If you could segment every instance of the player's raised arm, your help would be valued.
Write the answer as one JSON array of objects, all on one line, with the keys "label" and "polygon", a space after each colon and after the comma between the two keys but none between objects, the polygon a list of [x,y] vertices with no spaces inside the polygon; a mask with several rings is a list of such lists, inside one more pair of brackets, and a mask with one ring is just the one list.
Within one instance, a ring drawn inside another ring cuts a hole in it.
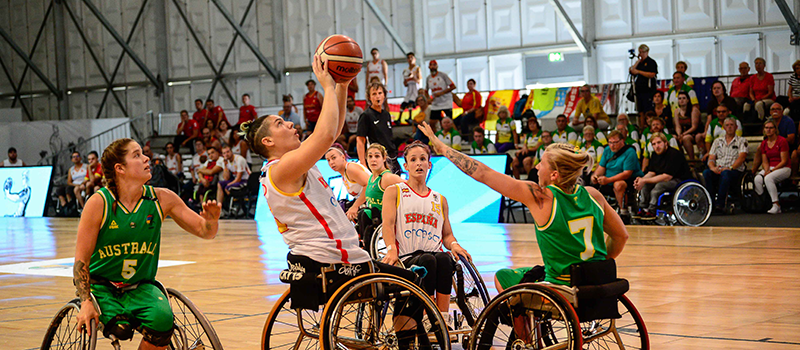
[{"label": "player's raised arm", "polygon": [[202,206],[202,210],[199,215],[187,207],[180,197],[171,190],[160,188],[155,188],[156,194],[164,212],[164,216],[171,216],[181,228],[192,234],[205,239],[212,239],[216,236],[218,229],[218,222],[221,210],[221,203],[218,203],[214,200],[206,201]]}]

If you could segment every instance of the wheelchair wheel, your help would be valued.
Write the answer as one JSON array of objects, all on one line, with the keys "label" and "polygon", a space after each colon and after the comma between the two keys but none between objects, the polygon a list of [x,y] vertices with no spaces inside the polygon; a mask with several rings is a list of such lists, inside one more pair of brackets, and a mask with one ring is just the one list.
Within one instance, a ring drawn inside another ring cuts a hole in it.
[{"label": "wheelchair wheel", "polygon": [[42,350],[49,349],[77,349],[94,350],[96,345],[97,337],[96,323],[92,322],[88,333],[80,332],[77,328],[77,319],[76,317],[80,310],[80,301],[76,298],[69,302],[60,309],[52,320],[45,334],[41,347]]},{"label": "wheelchair wheel", "polygon": [[571,304],[558,292],[542,284],[524,283],[507,289],[493,299],[479,316],[469,340],[469,349],[532,349],[553,348],[575,350],[582,348],[581,331],[577,316]]},{"label": "wheelchair wheel", "polygon": [[673,196],[673,212],[678,222],[686,226],[701,226],[707,222],[711,214],[713,204],[710,195],[705,188],[696,182],[686,182],[676,189]]},{"label": "wheelchair wheel", "polygon": [[319,328],[321,311],[317,312],[310,310],[299,310],[291,309],[290,289],[287,289],[275,303],[266,321],[262,334],[262,344],[261,348],[264,350],[273,349],[319,349]]},{"label": "wheelchair wheel", "polygon": [[608,319],[585,322],[581,323],[581,330],[584,342],[584,349],[615,349],[619,348],[630,349],[650,349],[649,344],[649,336],[645,325],[638,311],[628,298],[624,294],[618,298],[618,308],[620,311],[621,318],[612,320]]},{"label": "wheelchair wheel", "polygon": [[[430,348],[430,342],[436,342],[441,350],[451,350],[449,334],[441,314],[431,299],[418,286],[389,274],[375,273],[359,276],[349,281],[334,293],[323,310],[320,338],[322,350],[331,350],[339,348],[378,349],[384,348],[397,349],[401,341],[407,341],[415,345],[415,349]],[[399,339],[404,335],[398,335],[394,328],[410,331],[407,339]],[[418,325],[409,327],[410,318],[403,315],[411,315]],[[421,320],[425,318],[434,322],[426,324]]]},{"label": "wheelchair wheel", "polygon": [[217,335],[208,319],[189,299],[179,292],[171,288],[166,288],[174,317],[175,325],[183,330],[186,336],[186,344],[188,349],[193,349],[202,348],[219,350],[223,348]]},{"label": "wheelchair wheel", "polygon": [[484,282],[477,269],[470,261],[458,255],[455,271],[453,278],[453,291],[451,295],[451,300],[454,300],[465,320],[470,327],[474,326],[476,320],[481,312],[489,302],[489,295]]},{"label": "wheelchair wheel", "polygon": [[371,257],[375,260],[381,261],[386,254],[386,245],[383,239],[382,232],[382,224],[377,226],[372,235],[371,240],[369,247],[369,252]]}]

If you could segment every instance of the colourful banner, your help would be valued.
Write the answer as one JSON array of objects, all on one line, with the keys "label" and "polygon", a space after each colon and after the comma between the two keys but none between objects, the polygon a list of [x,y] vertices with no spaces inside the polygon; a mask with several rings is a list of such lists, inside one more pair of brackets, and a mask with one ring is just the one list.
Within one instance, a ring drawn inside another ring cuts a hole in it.
[{"label": "colourful banner", "polygon": [[519,98],[519,90],[500,90],[490,92],[486,99],[485,106],[485,119],[483,127],[488,130],[495,130],[496,122],[498,118],[497,113],[501,106],[505,106],[509,109],[509,113],[512,113],[514,105]]}]

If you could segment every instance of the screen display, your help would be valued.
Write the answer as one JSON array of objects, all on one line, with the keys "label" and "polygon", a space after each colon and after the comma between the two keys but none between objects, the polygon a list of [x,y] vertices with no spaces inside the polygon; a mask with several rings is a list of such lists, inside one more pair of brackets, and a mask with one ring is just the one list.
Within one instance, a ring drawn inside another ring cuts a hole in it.
[{"label": "screen display", "polygon": [[[465,174],[446,158],[438,155],[431,158],[432,168],[429,172],[427,183],[428,187],[442,194],[448,200],[450,221],[454,223],[466,222],[497,223],[500,215],[501,195],[483,184],[476,181]],[[340,174],[332,170],[325,160],[319,160],[316,165],[331,187],[336,199],[354,199],[347,193]],[[492,169],[504,174],[507,164],[507,155],[480,155],[472,156]],[[266,202],[262,188],[257,204],[256,220],[260,221],[265,220],[275,222]],[[403,158],[397,158],[402,167],[405,162]],[[408,179],[407,173],[403,173],[401,177]]]},{"label": "screen display", "polygon": [[0,168],[0,180],[3,184],[2,192],[2,197],[0,197],[0,217],[43,217],[45,205],[47,199],[52,172],[52,166],[40,166],[38,167],[6,167]]}]

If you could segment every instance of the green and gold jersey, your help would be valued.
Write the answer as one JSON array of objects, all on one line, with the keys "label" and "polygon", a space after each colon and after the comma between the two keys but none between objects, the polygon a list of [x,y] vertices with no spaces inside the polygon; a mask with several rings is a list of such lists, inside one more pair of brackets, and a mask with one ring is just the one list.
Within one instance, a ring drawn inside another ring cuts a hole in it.
[{"label": "green and gold jersey", "polygon": [[385,189],[381,188],[380,183],[383,175],[390,171],[385,169],[381,174],[376,177],[371,175],[368,181],[367,187],[365,191],[366,203],[368,207],[377,209],[382,211],[382,200]]},{"label": "green and gold jersey", "polygon": [[568,285],[570,281],[570,266],[584,261],[597,260],[604,260],[606,256],[606,248],[603,229],[604,210],[600,205],[583,186],[576,185],[575,193],[571,194],[566,193],[556,186],[550,185],[546,187],[553,193],[553,199],[551,215],[547,223],[543,226],[535,225],[536,235],[545,266],[546,275],[545,280],[555,284]]},{"label": "green and gold jersey", "polygon": [[104,208],[101,227],[99,231],[94,251],[91,257],[89,269],[90,275],[111,281],[132,284],[142,281],[150,281],[155,280],[159,256],[160,247],[161,227],[164,216],[162,209],[152,186],[143,186],[143,192],[141,197],[134,208],[128,209],[118,201],[110,190],[104,187],[98,191],[105,204]]}]

